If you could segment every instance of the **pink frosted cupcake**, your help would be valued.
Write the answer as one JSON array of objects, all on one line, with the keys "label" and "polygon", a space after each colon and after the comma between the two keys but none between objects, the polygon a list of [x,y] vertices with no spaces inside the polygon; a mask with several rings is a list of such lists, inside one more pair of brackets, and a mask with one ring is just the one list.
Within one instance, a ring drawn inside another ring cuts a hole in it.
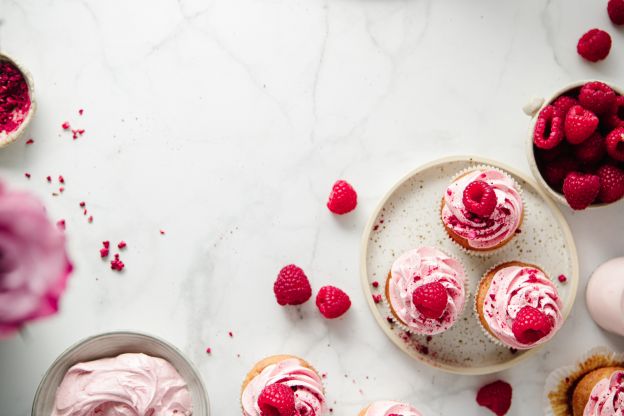
[{"label": "pink frosted cupcake", "polygon": [[480,167],[459,175],[447,188],[442,200],[441,211],[442,222],[448,234],[455,242],[468,251],[487,253],[504,246],[511,240],[522,223],[524,212],[523,202],[517,184],[510,176],[496,169],[485,167]]},{"label": "pink frosted cupcake", "polygon": [[408,331],[416,334],[433,335],[446,331],[454,324],[464,308],[466,296],[466,280],[464,270],[461,264],[438,249],[430,247],[423,247],[403,253],[393,264],[387,279],[385,289],[386,300],[393,317]]},{"label": "pink frosted cupcake", "polygon": [[422,414],[415,408],[411,405],[394,401],[379,401],[373,403],[361,410],[358,416],[391,416],[395,415],[406,416],[422,416]]},{"label": "pink frosted cupcake", "polygon": [[562,325],[563,317],[561,313],[562,303],[555,285],[549,280],[541,269],[534,265],[514,261],[501,264],[488,271],[480,281],[475,300],[476,311],[479,321],[487,333],[495,340],[506,346],[517,349],[529,349],[545,342],[552,338]]}]

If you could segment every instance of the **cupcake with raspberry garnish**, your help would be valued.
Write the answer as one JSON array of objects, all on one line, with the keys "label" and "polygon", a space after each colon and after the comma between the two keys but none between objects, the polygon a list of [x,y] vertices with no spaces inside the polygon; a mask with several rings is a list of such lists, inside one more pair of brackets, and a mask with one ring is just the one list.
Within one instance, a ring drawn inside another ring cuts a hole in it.
[{"label": "cupcake with raspberry garnish", "polygon": [[513,238],[523,221],[524,207],[520,192],[519,187],[510,176],[497,169],[486,167],[480,167],[459,174],[447,188],[442,200],[441,213],[442,222],[450,238],[469,253],[483,255],[492,253],[506,244]]},{"label": "cupcake with raspberry garnish", "polygon": [[414,407],[408,404],[394,401],[379,401],[372,403],[360,411],[359,416],[398,416],[396,415],[405,416],[422,416],[422,414]]},{"label": "cupcake with raspberry garnish", "polygon": [[553,371],[546,380],[545,391],[545,396],[547,403],[545,415],[550,416],[618,416],[624,414],[624,356],[609,351],[603,347],[594,349],[585,355],[576,365],[564,367]]},{"label": "cupcake with raspberry garnish", "polygon": [[303,359],[288,355],[278,355],[265,358],[256,364],[246,377],[242,385],[241,398],[242,412],[244,416],[276,415],[281,416],[319,416],[327,414],[327,405],[321,378],[314,368]]},{"label": "cupcake with raspberry garnish", "polygon": [[423,247],[405,252],[395,260],[388,275],[385,288],[386,301],[392,314],[400,326],[407,331],[415,334],[430,335],[438,334],[447,330],[452,326],[463,311],[467,294],[465,273],[462,265],[457,261],[436,248],[428,247]]},{"label": "cupcake with raspberry garnish", "polygon": [[516,261],[501,264],[489,270],[480,281],[475,299],[475,312],[486,334],[496,342],[505,346],[520,350],[530,349],[547,341],[558,331],[564,321],[561,311],[562,303],[556,287],[541,269],[533,265]]}]

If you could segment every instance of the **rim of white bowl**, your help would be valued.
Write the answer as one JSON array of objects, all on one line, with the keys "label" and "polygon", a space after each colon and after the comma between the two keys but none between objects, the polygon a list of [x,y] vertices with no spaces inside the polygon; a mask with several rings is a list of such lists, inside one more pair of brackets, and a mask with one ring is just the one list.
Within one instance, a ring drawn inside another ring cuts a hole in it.
[{"label": "rim of white bowl", "polygon": [[[538,168],[534,150],[533,137],[533,133],[539,112],[545,107],[550,104],[561,95],[573,89],[578,88],[589,82],[601,82],[611,87],[618,95],[624,95],[624,90],[618,86],[610,82],[597,79],[586,79],[572,82],[557,90],[548,97],[531,117],[529,128],[527,144],[526,148],[528,164],[532,174],[540,187],[552,198],[559,203],[571,209],[563,194],[558,192],[549,186],[541,174]],[[613,205],[619,203],[624,199],[610,203],[599,203],[590,205],[586,210],[600,208]]]},{"label": "rim of white bowl", "polygon": [[14,65],[20,72],[23,76],[27,84],[31,103],[30,108],[25,118],[17,129],[9,133],[4,141],[0,141],[0,149],[16,141],[21,137],[33,118],[37,107],[35,96],[34,81],[30,72],[22,65],[12,57],[1,52],[0,53],[0,61],[7,61]]}]

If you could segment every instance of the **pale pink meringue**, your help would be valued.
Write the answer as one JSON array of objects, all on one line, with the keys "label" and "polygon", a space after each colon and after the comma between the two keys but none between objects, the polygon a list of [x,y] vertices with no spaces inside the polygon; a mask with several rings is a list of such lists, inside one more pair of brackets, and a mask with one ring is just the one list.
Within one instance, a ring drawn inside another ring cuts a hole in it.
[{"label": "pale pink meringue", "polygon": [[[485,321],[496,338],[506,345],[516,349],[528,349],[545,342],[552,338],[562,325],[563,321],[561,310],[563,305],[555,285],[547,278],[543,272],[536,268],[515,265],[505,267],[497,271],[493,277],[484,299],[483,312]],[[519,311],[526,306],[530,306],[536,308],[550,318],[553,326],[549,334],[532,344],[523,344],[516,339],[512,330],[513,323]]]},{"label": "pale pink meringue", "polygon": [[192,416],[192,399],[186,383],[173,366],[164,359],[136,353],[126,353],[113,358],[105,358],[74,365],[67,372],[58,388],[52,416]]},{"label": "pale pink meringue", "polygon": [[615,371],[610,377],[600,380],[593,388],[588,401],[583,412],[583,416],[624,416],[624,371]]},{"label": "pale pink meringue", "polygon": [[[506,173],[493,169],[477,169],[459,178],[449,185],[444,195],[444,206],[442,212],[443,223],[455,233],[466,240],[470,247],[477,249],[486,249],[495,247],[507,240],[515,233],[522,221],[524,207],[521,196],[513,180]],[[483,181],[490,185],[494,190],[497,200],[496,208],[489,218],[481,218],[470,213],[463,204],[463,193],[467,186],[474,181]]]},{"label": "pale pink meringue", "polygon": [[[466,296],[465,289],[465,277],[464,270],[461,264],[438,249],[431,247],[422,247],[407,252],[398,257],[392,265],[388,290],[389,296],[388,300],[396,315],[409,330],[419,334],[431,335],[440,333],[448,329],[453,325],[464,308]],[[412,295],[415,289],[423,284],[438,282],[444,286],[448,295],[447,307],[439,319],[426,318],[413,304]]]},{"label": "pale pink meringue", "polygon": [[371,404],[365,411],[364,416],[389,416],[393,415],[408,416],[422,416],[422,414],[415,408],[411,405],[394,401],[379,401]]},{"label": "pale pink meringue", "polygon": [[72,266],[66,252],[64,234],[49,220],[43,205],[36,197],[28,193],[7,190],[0,182],[0,338],[12,335],[27,322],[57,313],[59,300],[65,288]]},{"label": "pale pink meringue", "polygon": [[319,416],[327,414],[327,406],[322,381],[315,371],[302,365],[297,358],[289,358],[266,367],[255,377],[250,381],[242,392],[241,400],[244,416],[260,416],[261,414],[258,404],[258,398],[266,386],[277,383],[284,384],[293,389],[295,396],[296,416]]}]

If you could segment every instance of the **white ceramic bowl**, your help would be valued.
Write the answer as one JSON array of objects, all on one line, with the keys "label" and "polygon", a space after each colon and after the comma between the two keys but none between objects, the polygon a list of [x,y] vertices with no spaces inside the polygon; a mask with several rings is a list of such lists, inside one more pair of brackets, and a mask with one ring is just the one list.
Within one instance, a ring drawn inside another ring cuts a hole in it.
[{"label": "white ceramic bowl", "polygon": [[[538,167],[535,155],[533,141],[533,134],[535,126],[537,120],[537,116],[542,109],[553,102],[561,95],[576,88],[580,88],[584,83],[597,81],[602,82],[608,85],[619,95],[624,95],[624,91],[620,88],[608,82],[600,80],[580,80],[567,85],[553,93],[551,96],[545,99],[539,98],[535,98],[532,103],[527,104],[524,111],[532,117],[530,123],[526,149],[529,166],[534,177],[541,188],[547,192],[550,197],[562,204],[569,207],[569,206],[563,194],[551,188],[542,176]],[[611,204],[597,203],[590,206],[586,209],[603,207]],[[613,203],[621,202],[621,200]]]},{"label": "white ceramic bowl", "polygon": [[36,392],[31,412],[31,416],[51,416],[57,389],[68,369],[76,363],[94,360],[100,358],[113,357],[123,353],[141,353],[165,359],[174,366],[187,383],[192,397],[193,409],[193,416],[210,416],[209,399],[200,375],[192,364],[177,348],[165,341],[150,335],[133,332],[111,332],[97,335],[87,338],[70,347],[57,358],[46,372]]},{"label": "white ceramic bowl", "polygon": [[0,135],[0,148],[4,147],[20,138],[30,123],[36,110],[36,104],[34,92],[34,84],[33,79],[29,71],[22,66],[9,56],[0,53],[0,61],[7,61],[14,65],[23,75],[28,87],[31,103],[30,109],[19,127],[15,130],[9,133],[3,139]]}]

